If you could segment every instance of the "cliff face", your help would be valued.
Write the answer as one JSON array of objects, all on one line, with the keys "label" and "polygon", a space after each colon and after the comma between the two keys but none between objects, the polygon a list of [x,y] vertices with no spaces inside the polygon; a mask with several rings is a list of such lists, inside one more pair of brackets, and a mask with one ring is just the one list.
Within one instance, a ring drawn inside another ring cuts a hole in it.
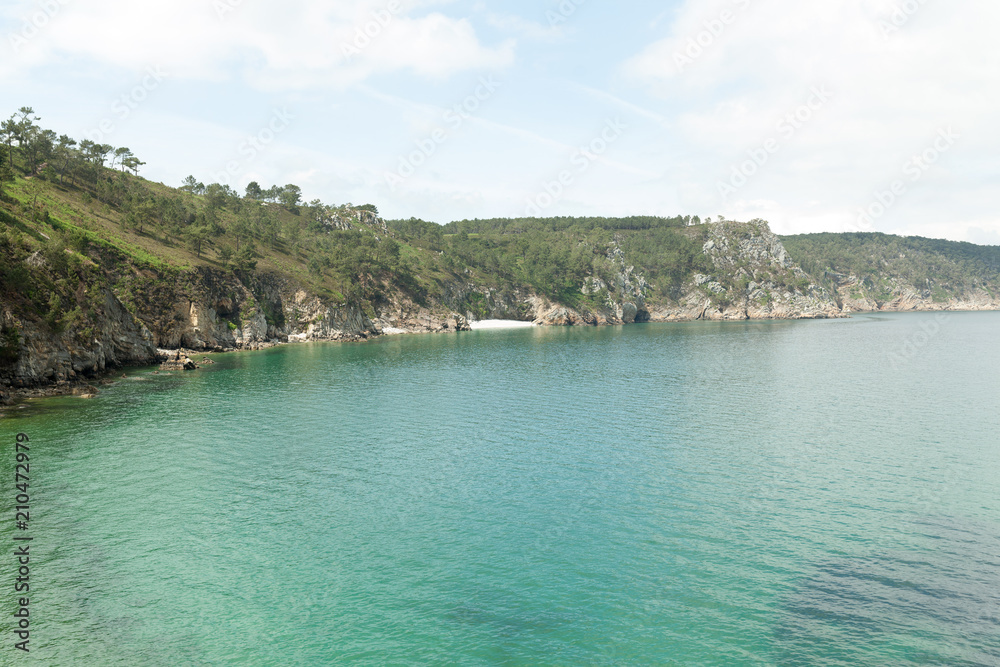
[{"label": "cliff face", "polygon": [[[301,293],[290,293],[271,277],[262,279],[257,289],[249,289],[233,278],[208,270],[181,276],[173,285],[152,277],[127,298],[128,306],[112,290],[93,284],[80,290],[93,307],[88,318],[55,331],[49,322],[4,307],[2,317],[3,327],[19,331],[19,347],[0,368],[0,385],[19,389],[48,385],[67,385],[92,378],[104,371],[121,365],[153,363],[161,357],[158,348],[183,348],[208,351],[251,349],[288,340],[291,334],[306,339],[340,340],[362,338],[376,333],[371,321],[355,308],[334,308]],[[278,314],[278,320],[269,320],[268,312]]]},{"label": "cliff face", "polygon": [[763,222],[740,223],[722,222],[709,226],[709,235],[702,249],[713,267],[712,274],[696,274],[684,285],[683,294],[676,303],[658,307],[651,312],[651,321],[665,321],[699,319],[720,320],[828,318],[843,316],[834,296],[824,288],[814,283],[811,277],[795,264],[780,241]]},{"label": "cliff face", "polygon": [[876,291],[870,278],[851,275],[833,274],[832,280],[845,313],[878,311],[885,312],[929,311],[987,311],[1000,310],[1000,299],[995,292],[985,287],[978,287],[967,290],[958,295],[941,293],[928,289],[921,290],[897,278],[889,277],[883,280],[884,284]]},{"label": "cliff face", "polygon": [[[360,340],[383,333],[380,319],[372,320],[357,306],[333,304],[307,292],[283,278],[268,274],[255,276],[247,286],[231,273],[203,268],[168,278],[139,272],[115,291],[95,285],[81,286],[81,298],[94,304],[89,319],[70,325],[57,333],[44,319],[30,317],[7,305],[0,312],[0,323],[6,331],[19,331],[16,348],[0,362],[0,401],[10,398],[11,392],[46,386],[58,394],[118,366],[156,363],[163,358],[165,349],[183,348],[196,351],[222,351],[242,349],[258,349],[285,342]],[[422,308],[390,320],[406,331],[455,331],[469,328],[462,316]]]},{"label": "cliff face", "polygon": [[574,308],[550,301],[542,297],[533,296],[526,301],[532,319],[536,324],[549,326],[584,325],[617,325],[648,321],[651,317],[646,305],[651,286],[644,276],[630,264],[617,239],[610,243],[606,251],[606,258],[613,269],[609,281],[596,277],[588,277],[579,288],[580,295],[589,298],[587,306]]},{"label": "cliff face", "polygon": [[824,318],[844,316],[833,294],[817,284],[792,261],[778,237],[771,232],[765,223],[744,223],[726,222],[708,226],[708,237],[701,250],[707,265],[712,267],[711,274],[694,273],[683,281],[672,298],[652,295],[655,287],[632,265],[617,242],[610,244],[607,256],[616,270],[610,284],[598,278],[588,278],[580,288],[581,294],[590,297],[590,303],[582,307],[571,307],[534,295],[514,295],[521,298],[517,303],[505,303],[503,309],[491,308],[491,314],[501,310],[515,319],[529,319],[540,325],[588,325],[621,324],[647,321],[662,322],[667,321]]},{"label": "cliff face", "polygon": [[106,290],[99,293],[98,325],[85,332],[77,329],[70,329],[58,334],[52,332],[45,322],[17,316],[6,308],[2,314],[2,326],[19,330],[19,348],[6,363],[0,365],[0,395],[4,392],[4,386],[19,388],[48,384],[68,383],[95,376],[109,368],[128,364],[145,362],[156,358],[156,348],[154,336],[135,316],[131,314],[111,292]]},{"label": "cliff face", "polygon": [[783,241],[805,269],[830,288],[846,312],[879,311],[1000,310],[1000,247],[917,237],[904,237],[875,233],[830,234],[820,233],[785,237]]},{"label": "cliff face", "polygon": [[560,303],[526,290],[501,291],[478,287],[473,283],[448,285],[444,291],[444,301],[449,307],[464,312],[469,320],[493,318],[532,321],[539,325],[570,326],[616,325],[648,321],[667,321],[826,318],[844,316],[834,294],[818,284],[794,262],[779,239],[764,222],[741,223],[725,222],[707,226],[707,237],[701,249],[705,265],[712,267],[710,273],[694,273],[686,277],[670,297],[665,297],[629,260],[617,238],[608,244],[605,255],[612,272],[609,280],[589,276],[579,288],[580,304]]},{"label": "cliff face", "polygon": [[[184,270],[136,265],[107,250],[73,254],[70,250],[19,256],[20,267],[2,267],[8,276],[28,276],[47,287],[18,298],[12,291],[0,303],[0,402],[14,391],[48,386],[62,392],[119,365],[154,363],[168,350],[219,351],[261,348],[284,342],[360,340],[385,333],[467,331],[471,319],[514,319],[552,326],[623,324],[647,321],[782,319],[843,317],[852,312],[884,310],[1000,310],[990,284],[978,284],[956,296],[937,289],[919,290],[893,274],[859,275],[823,271],[821,282],[801,268],[763,221],[747,223],[722,222],[688,230],[698,269],[667,286],[653,284],[631,263],[618,234],[606,245],[585,248],[598,254],[607,270],[584,279],[575,292],[553,301],[525,287],[488,288],[454,274],[418,298],[394,285],[384,284],[382,299],[362,307],[313,294],[286,276],[270,272],[243,273],[206,267]],[[45,314],[45,294],[53,285],[62,291],[64,305]],[[79,268],[58,275],[49,264],[66,261]],[[68,316],[52,316],[74,306]]]},{"label": "cliff face", "polygon": [[164,285],[162,281],[151,281],[138,288],[139,295],[134,300],[137,316],[150,330],[157,347],[170,349],[181,348],[211,351],[250,349],[286,341],[293,336],[298,340],[356,340],[377,334],[374,323],[357,307],[334,305],[306,292],[287,280],[272,274],[257,275],[242,282],[231,273],[202,268],[181,277],[175,285]]}]

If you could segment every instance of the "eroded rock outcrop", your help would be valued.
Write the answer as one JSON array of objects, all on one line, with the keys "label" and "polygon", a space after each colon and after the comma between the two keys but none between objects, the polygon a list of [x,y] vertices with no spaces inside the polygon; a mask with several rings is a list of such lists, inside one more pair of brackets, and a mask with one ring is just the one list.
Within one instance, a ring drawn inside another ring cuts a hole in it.
[{"label": "eroded rock outcrop", "polygon": [[513,319],[551,326],[581,326],[616,325],[648,321],[779,319],[844,317],[836,296],[812,280],[790,257],[780,240],[762,220],[749,223],[722,222],[709,225],[701,251],[712,273],[694,273],[675,289],[672,297],[649,298],[655,287],[630,263],[617,237],[602,251],[612,269],[611,277],[589,276],[579,287],[585,305],[574,307],[532,293],[515,290],[501,291],[478,287],[473,283],[450,285],[445,288],[445,301],[452,307],[466,306],[468,319]]},{"label": "eroded rock outcrop", "polygon": [[844,316],[835,298],[829,291],[813,282],[812,278],[793,262],[780,240],[762,220],[748,223],[722,222],[709,225],[702,251],[712,265],[712,274],[696,274],[683,285],[682,294],[675,304],[662,305],[651,309],[650,321],[670,321],[700,319],[720,320],[773,319],[806,319],[840,317]]},{"label": "eroded rock outcrop", "polygon": [[0,364],[0,385],[18,389],[42,385],[71,386],[88,378],[92,378],[108,369],[129,364],[145,363],[156,359],[156,347],[154,337],[145,325],[133,314],[108,290],[99,290],[94,302],[99,305],[95,308],[96,326],[72,327],[56,332],[45,320],[36,320],[5,310],[2,315],[3,326],[17,329],[19,333],[19,348],[13,357]]},{"label": "eroded rock outcrop", "polygon": [[977,287],[966,291],[959,296],[927,289],[920,290],[895,277],[882,276],[877,286],[872,278],[833,273],[831,278],[845,313],[860,312],[957,311],[989,311],[1000,310],[1000,298],[983,287]]},{"label": "eroded rock outcrop", "polygon": [[[49,393],[69,393],[72,388],[116,367],[157,363],[179,348],[194,352],[258,349],[288,342],[361,340],[381,333],[379,325],[358,306],[330,303],[275,275],[257,275],[246,285],[231,273],[202,268],[167,281],[158,276],[137,275],[133,281],[124,282],[121,298],[108,288],[90,287],[101,292],[90,319],[57,332],[49,322],[7,309],[0,313],[0,326],[18,332],[16,349],[0,359],[0,401],[6,401],[27,389],[45,387]],[[409,330],[458,331],[470,329],[466,318],[461,314],[425,309],[398,321]],[[195,363],[186,359],[176,369],[188,368]]]}]

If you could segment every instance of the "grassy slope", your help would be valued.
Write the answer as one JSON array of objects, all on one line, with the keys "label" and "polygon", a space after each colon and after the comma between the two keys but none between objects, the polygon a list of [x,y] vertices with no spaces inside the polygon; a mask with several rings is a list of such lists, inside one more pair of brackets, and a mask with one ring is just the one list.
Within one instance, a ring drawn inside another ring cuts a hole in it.
[{"label": "grassy slope", "polygon": [[[123,208],[98,201],[90,184],[60,184],[37,178],[18,177],[14,183],[4,184],[4,196],[0,204],[0,231],[13,243],[0,246],[0,256],[9,267],[21,262],[36,251],[64,250],[71,259],[70,269],[61,272],[50,266],[45,277],[39,269],[32,269],[30,277],[43,288],[55,289],[58,283],[73,283],[86,278],[77,268],[81,264],[128,264],[132,273],[150,271],[158,278],[176,280],[178,276],[199,268],[231,270],[218,254],[224,246],[236,247],[236,241],[230,232],[238,214],[229,206],[218,209],[219,225],[226,231],[209,239],[199,255],[184,239],[184,231],[146,223],[140,231],[125,224]],[[351,225],[357,231],[328,233],[309,228],[315,212],[305,206],[296,214],[277,204],[262,204],[281,230],[274,243],[256,242],[256,271],[278,273],[318,295],[343,302],[361,273],[368,271],[365,280],[387,293],[402,283],[413,292],[437,292],[441,281],[453,278],[439,266],[434,253],[408,243],[383,238],[378,231],[358,222]],[[205,210],[206,198],[126,174],[103,169],[103,178],[124,179],[150,197],[177,198],[193,216]],[[356,258],[347,258],[358,237],[352,234],[368,236],[375,248],[395,244],[401,261],[388,268],[357,265]],[[16,292],[0,272],[0,294],[8,294],[4,301],[17,303]],[[310,260],[319,260],[323,269],[310,268]],[[111,278],[111,287],[122,288],[119,279]],[[71,286],[63,284],[63,293]],[[36,300],[45,301],[42,294]]]},{"label": "grassy slope", "polygon": [[[578,288],[585,276],[599,276],[611,284],[616,267],[607,257],[610,248],[620,246],[629,262],[653,284],[652,300],[669,300],[672,288],[703,266],[700,248],[706,233],[705,225],[687,227],[680,218],[582,218],[464,221],[441,227],[428,222],[390,221],[391,239],[364,225],[353,225],[378,240],[374,245],[394,244],[399,254],[393,266],[370,279],[381,284],[382,297],[404,286],[408,294],[438,299],[445,284],[462,282],[499,290],[528,289],[578,307],[596,306],[599,300],[581,295]],[[15,241],[0,248],[9,267],[36,251],[52,252],[53,246],[68,255],[70,265],[65,271],[32,276],[41,289],[55,290],[68,298],[89,266],[100,264],[111,284],[127,300],[133,275],[146,271],[150,280],[172,279],[198,267],[228,270],[218,251],[236,243],[230,232],[239,206],[225,206],[218,211],[222,233],[212,238],[199,256],[183,239],[183,230],[145,224],[141,232],[125,224],[123,209],[96,200],[92,186],[62,185],[37,178],[20,178],[5,187],[4,201],[0,202],[0,230]],[[880,234],[817,234],[782,237],[792,257],[819,281],[832,286],[835,274],[853,274],[866,280],[863,290],[884,297],[899,282],[943,296],[961,295],[979,286],[1000,295],[1000,248]],[[257,271],[279,273],[315,293],[342,301],[357,276],[334,261],[358,239],[309,228],[314,211],[304,207],[298,214],[275,204],[264,204],[282,231],[271,243],[258,243]],[[206,198],[133,176],[103,170],[103,179],[123,179],[152,197],[179,199],[192,215],[206,210]],[[8,303],[24,299],[10,284],[1,285]],[[42,316],[47,306],[45,294],[35,294],[33,310]],[[328,263],[320,272],[309,264],[318,258]]]},{"label": "grassy slope", "polygon": [[[83,230],[91,238],[116,247],[137,263],[184,270],[200,267],[224,268],[218,256],[218,249],[229,239],[223,234],[199,256],[176,237],[162,233],[148,227],[141,233],[122,225],[123,214],[120,210],[93,198],[87,189],[60,185],[39,180],[18,178],[17,182],[7,187],[7,193],[18,205],[5,207],[27,226],[42,232],[47,226],[59,230]],[[258,269],[277,271],[294,277],[305,285],[334,289],[338,286],[334,282],[309,276],[306,257],[292,254],[281,248],[259,248],[263,254],[258,260]],[[152,195],[180,197],[188,207],[196,211],[204,208],[204,198],[137,177],[128,176],[139,181]],[[31,218],[29,203],[35,194],[30,191],[32,181],[37,182],[40,189],[37,199],[37,208],[48,212],[51,222],[47,224]],[[284,222],[293,215],[275,205],[273,209]],[[233,213],[224,210],[222,217],[224,224],[232,221]]]}]

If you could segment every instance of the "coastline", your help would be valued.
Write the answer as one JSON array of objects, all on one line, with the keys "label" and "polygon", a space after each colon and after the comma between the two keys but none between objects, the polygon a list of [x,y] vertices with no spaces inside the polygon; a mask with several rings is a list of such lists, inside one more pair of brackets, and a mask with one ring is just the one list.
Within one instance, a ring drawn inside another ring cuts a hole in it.
[{"label": "coastline", "polygon": [[500,319],[489,319],[472,322],[474,321],[469,322],[470,330],[481,330],[504,329],[519,328],[528,328],[540,326],[533,321],[510,320]]},{"label": "coastline", "polygon": [[448,274],[421,298],[390,284],[379,303],[352,302],[327,290],[307,290],[299,282],[279,272],[265,271],[242,277],[230,271],[204,266],[172,273],[166,269],[154,270],[113,254],[92,253],[98,267],[106,265],[104,280],[81,285],[74,295],[63,294],[65,304],[77,303],[77,309],[61,317],[28,316],[29,306],[16,300],[0,309],[0,406],[24,398],[74,394],[94,396],[97,384],[113,378],[124,368],[152,365],[178,350],[191,354],[264,349],[291,342],[352,342],[407,333],[438,333],[534,326],[605,326],[638,323],[826,319],[851,317],[851,313],[925,311],[998,310],[1000,301],[987,284],[956,294],[913,287],[895,275],[872,277],[825,272],[832,282],[817,281],[799,267],[763,221],[740,223],[726,221],[683,232],[697,261],[685,275],[677,274],[672,290],[657,289],[631,262],[616,239],[594,250],[605,262],[606,274],[589,276],[576,291],[557,302],[524,285],[499,288],[488,277],[472,273]]},{"label": "coastline", "polygon": [[[27,387],[9,387],[5,394],[0,394],[0,418],[26,400],[58,397],[77,396],[83,399],[93,398],[100,393],[100,387],[110,386],[135,374],[129,374],[127,369],[147,369],[178,353],[196,361],[198,368],[202,367],[200,360],[218,354],[256,352],[280,346],[304,343],[328,343],[365,342],[389,336],[409,334],[421,334],[458,333],[462,331],[475,331],[538,327],[543,326],[561,326],[521,320],[482,320],[467,323],[467,328],[430,331],[418,329],[403,329],[388,327],[375,335],[333,339],[314,338],[308,339],[290,335],[286,341],[276,340],[222,350],[197,350],[183,347],[174,349],[158,348],[157,357],[146,364],[125,364],[108,368],[94,376]],[[644,322],[625,323],[618,326],[630,324],[678,324],[702,321],[729,322],[768,321],[790,321],[832,319],[828,317],[774,317],[768,318],[754,317],[742,319],[716,319],[700,317],[689,317],[665,320],[655,319]],[[1000,309],[951,309],[928,308],[922,309],[893,310],[889,309],[843,312],[839,317],[848,319],[855,315],[863,315],[885,313],[1000,312]],[[589,326],[611,326],[606,324]]]}]

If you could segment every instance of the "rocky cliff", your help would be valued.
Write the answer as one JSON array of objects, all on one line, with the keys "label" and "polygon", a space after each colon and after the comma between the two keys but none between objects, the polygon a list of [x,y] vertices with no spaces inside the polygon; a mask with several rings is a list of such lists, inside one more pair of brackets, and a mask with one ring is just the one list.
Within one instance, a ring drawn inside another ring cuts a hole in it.
[{"label": "rocky cliff", "polygon": [[6,308],[0,314],[0,320],[5,330],[18,332],[16,349],[10,350],[5,362],[0,364],[0,399],[11,388],[25,388],[46,385],[68,384],[96,376],[107,369],[127,364],[144,363],[156,359],[156,344],[154,335],[109,291],[101,290],[96,294],[99,316],[98,325],[85,332],[77,329],[68,329],[56,334],[46,322],[21,316]]},{"label": "rocky cliff", "polygon": [[265,345],[286,342],[291,336],[296,340],[355,340],[378,334],[375,325],[357,306],[334,304],[310,294],[288,279],[269,273],[258,274],[240,279],[230,272],[201,268],[182,275],[173,284],[154,278],[135,285],[129,293],[137,318],[148,327],[157,346],[166,349],[184,348],[193,350],[220,351],[238,349],[255,349]]},{"label": "rocky cliff", "polygon": [[102,280],[79,285],[78,298],[89,306],[86,316],[57,325],[5,303],[0,311],[0,324],[5,332],[18,332],[7,341],[4,357],[0,361],[0,401],[19,393],[65,393],[81,383],[88,383],[110,369],[126,365],[149,364],[162,360],[164,350],[183,349],[207,352],[259,349],[285,342],[362,340],[383,333],[382,325],[390,322],[402,331],[456,331],[469,328],[463,316],[438,309],[425,308],[399,314],[369,317],[359,306],[334,303],[311,294],[284,277],[264,273],[241,281],[231,272],[202,268],[192,271],[159,275],[147,270],[116,280],[114,289],[101,286]]},{"label": "rocky cliff", "polygon": [[832,274],[830,276],[845,313],[860,312],[955,311],[985,311],[1000,310],[1000,298],[997,293],[985,286],[974,287],[959,294],[944,293],[930,289],[920,289],[894,276],[883,277],[881,286],[875,290],[875,282],[869,277],[861,277],[854,275]]},{"label": "rocky cliff", "polygon": [[654,309],[650,318],[653,322],[698,319],[721,320],[826,318],[843,316],[835,297],[794,263],[780,240],[762,220],[748,223],[722,222],[710,225],[702,251],[709,259],[713,268],[711,274],[695,274],[684,286],[683,294],[676,302]]},{"label": "rocky cliff", "polygon": [[497,289],[478,285],[474,282],[449,283],[442,288],[442,302],[451,309],[463,312],[467,320],[500,319],[528,321],[551,326],[578,325],[585,326],[626,324],[649,320],[645,301],[651,285],[628,261],[617,241],[613,241],[602,251],[612,269],[609,281],[596,277],[589,277],[577,288],[585,304],[572,306],[542,296],[527,288]]},{"label": "rocky cliff", "polygon": [[902,237],[877,233],[832,234],[822,233],[785,237],[784,242],[805,270],[822,282],[835,296],[845,312],[881,311],[1000,310],[1000,247],[917,237]]},{"label": "rocky cliff", "polygon": [[515,319],[545,325],[597,325],[655,321],[834,317],[861,310],[980,309],[1000,307],[1000,250],[983,246],[873,234],[807,235],[778,239],[763,221],[702,223],[698,216],[569,217],[461,220],[442,225],[418,219],[383,221],[375,205],[303,203],[299,186],[247,187],[245,195],[217,182],[206,186],[192,177],[179,189],[103,165],[102,154],[74,150],[70,144],[60,162],[65,171],[39,167],[24,146],[5,146],[9,174],[0,186],[0,402],[11,392],[54,386],[61,391],[121,365],[155,362],[169,350],[213,351],[260,348],[284,342],[358,340],[391,333],[461,331],[479,319]]},{"label": "rocky cliff", "polygon": [[[361,340],[379,335],[412,332],[455,332],[469,329],[469,320],[514,319],[553,327],[700,320],[790,319],[843,317],[852,312],[880,310],[980,310],[1000,308],[992,283],[975,280],[965,289],[925,280],[926,290],[893,273],[838,272],[832,268],[804,270],[762,220],[747,223],[723,222],[681,229],[691,255],[681,272],[655,274],[671,278],[669,284],[647,278],[648,271],[636,266],[625,247],[642,248],[617,231],[601,240],[581,240],[576,247],[598,269],[557,298],[543,296],[526,285],[487,283],[488,274],[456,271],[405,289],[387,282],[379,286],[379,298],[355,303],[330,291],[319,295],[288,275],[272,271],[244,271],[203,265],[182,269],[165,264],[142,263],[106,244],[85,244],[76,250],[49,242],[45,233],[37,233],[38,244],[17,236],[0,238],[6,260],[0,279],[6,290],[0,299],[0,402],[25,391],[67,392],[115,367],[158,362],[165,350],[218,351],[261,348],[285,342]],[[378,217],[364,211],[347,214],[327,211],[319,226],[341,231],[361,223],[388,239],[393,233]]]},{"label": "rocky cliff", "polygon": [[574,326],[698,320],[792,319],[844,317],[834,294],[817,283],[793,261],[778,238],[762,220],[749,223],[722,222],[706,226],[706,239],[701,248],[705,266],[711,267],[711,273],[693,273],[685,278],[669,298],[662,295],[669,290],[654,290],[655,286],[629,260],[617,239],[608,244],[605,254],[612,271],[609,280],[589,276],[579,287],[580,302],[569,306],[527,291],[497,291],[466,284],[451,287],[446,296],[447,305],[460,310],[463,303],[479,303],[479,313],[466,311],[468,319],[495,318],[529,320],[541,325]]}]

